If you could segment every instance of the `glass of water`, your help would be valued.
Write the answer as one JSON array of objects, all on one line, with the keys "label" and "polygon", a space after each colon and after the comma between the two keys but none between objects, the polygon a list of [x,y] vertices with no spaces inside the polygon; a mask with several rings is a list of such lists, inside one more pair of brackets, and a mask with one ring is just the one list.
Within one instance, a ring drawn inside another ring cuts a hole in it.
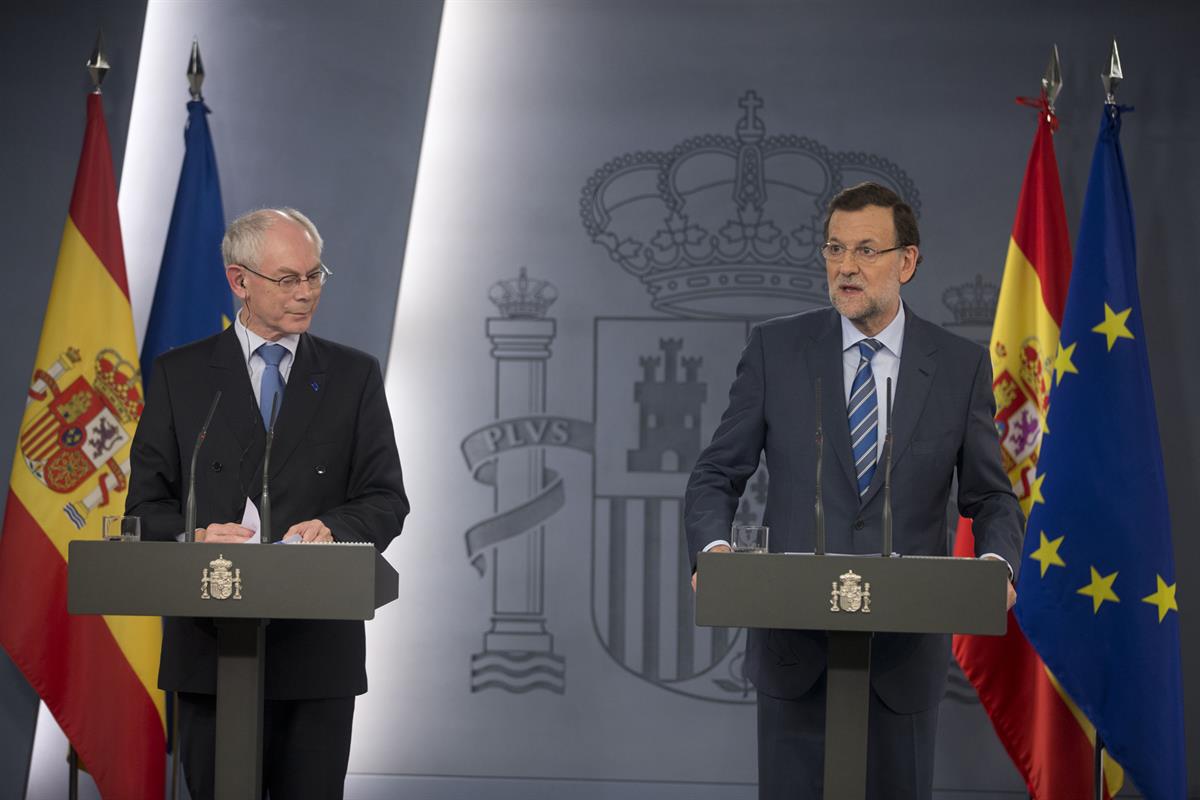
[{"label": "glass of water", "polygon": [[764,525],[754,525],[735,523],[731,529],[731,543],[733,551],[737,553],[764,553],[768,552],[769,527]]}]

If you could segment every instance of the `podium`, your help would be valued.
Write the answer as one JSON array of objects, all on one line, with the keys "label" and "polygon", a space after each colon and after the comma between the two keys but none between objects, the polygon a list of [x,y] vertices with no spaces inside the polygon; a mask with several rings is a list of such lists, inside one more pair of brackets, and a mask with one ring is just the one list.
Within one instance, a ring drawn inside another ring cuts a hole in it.
[{"label": "podium", "polygon": [[828,655],[824,787],[826,798],[860,798],[865,797],[871,638],[875,632],[898,633],[1002,635],[1006,630],[1008,568],[1004,561],[914,556],[707,553],[700,553],[697,565],[696,623],[707,626],[818,630],[828,631]]},{"label": "podium", "polygon": [[371,544],[272,545],[157,542],[112,542],[76,540],[69,544],[68,575],[68,613],[211,618],[217,627],[217,666],[215,784],[216,797],[261,800],[265,629],[270,619],[366,620],[398,595],[398,574]]}]

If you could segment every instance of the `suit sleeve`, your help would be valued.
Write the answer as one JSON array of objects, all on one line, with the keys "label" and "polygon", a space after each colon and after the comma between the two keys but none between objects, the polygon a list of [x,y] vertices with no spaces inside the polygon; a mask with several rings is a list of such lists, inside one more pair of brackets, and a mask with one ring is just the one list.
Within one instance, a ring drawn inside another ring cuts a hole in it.
[{"label": "suit sleeve", "polygon": [[755,326],[741,356],[730,392],[728,405],[710,443],[701,454],[690,477],[685,494],[684,521],[691,563],[694,570],[698,553],[710,542],[729,539],[730,527],[746,484],[756,471],[764,444],[766,431],[764,408],[765,386],[763,343],[761,329]]},{"label": "suit sleeve", "polygon": [[351,463],[345,502],[318,515],[338,541],[371,542],[382,552],[400,532],[410,508],[403,484],[402,472],[380,369],[377,361],[372,359],[360,397],[351,440],[347,444],[351,449]]},{"label": "suit sleeve", "polygon": [[131,474],[125,514],[142,517],[142,535],[146,540],[171,541],[185,529],[181,501],[182,493],[182,472],[166,368],[160,360],[155,364],[144,410],[138,424],[131,450]]},{"label": "suit sleeve", "polygon": [[977,554],[994,553],[1006,558],[1013,571],[1014,582],[1019,571],[1025,522],[1024,516],[1001,461],[998,438],[994,420],[995,404],[992,388],[992,372],[986,352],[982,352],[977,362],[968,409],[964,439],[958,454],[958,504],[961,515],[971,518]]}]

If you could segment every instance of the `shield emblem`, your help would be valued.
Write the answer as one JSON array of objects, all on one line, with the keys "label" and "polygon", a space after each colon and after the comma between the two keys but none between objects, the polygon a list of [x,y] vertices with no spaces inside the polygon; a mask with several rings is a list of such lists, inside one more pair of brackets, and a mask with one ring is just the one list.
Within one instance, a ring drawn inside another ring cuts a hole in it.
[{"label": "shield emblem", "polygon": [[22,430],[20,440],[21,451],[28,467],[41,482],[56,492],[69,493],[76,489],[112,458],[130,440],[117,411],[107,397],[92,386],[84,377],[80,376],[50,399],[44,411]]},{"label": "shield emblem", "polygon": [[[745,703],[748,687],[741,673],[741,630],[695,626],[690,562],[683,526],[683,494],[699,451],[708,443],[725,405],[725,395],[749,329],[744,321],[601,318],[596,320],[595,413],[596,429],[592,555],[592,612],[594,631],[608,654],[626,670],[663,688],[700,699]],[[742,504],[746,514],[761,514],[761,503],[752,486]]]}]

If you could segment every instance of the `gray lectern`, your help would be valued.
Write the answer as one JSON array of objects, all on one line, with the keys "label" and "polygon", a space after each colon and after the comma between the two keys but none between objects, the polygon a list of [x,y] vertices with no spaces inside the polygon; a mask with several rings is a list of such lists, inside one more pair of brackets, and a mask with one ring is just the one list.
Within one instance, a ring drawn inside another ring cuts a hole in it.
[{"label": "gray lectern", "polygon": [[824,780],[826,798],[865,797],[868,702],[871,636],[874,632],[1002,635],[1005,631],[1008,569],[1003,561],[932,557],[892,557],[844,555],[710,553],[699,554],[697,573],[696,623],[707,626],[821,630],[829,632]]},{"label": "gray lectern", "polygon": [[300,545],[74,541],[69,544],[68,577],[68,613],[76,614],[134,615],[212,618],[218,629],[217,712],[215,795],[221,798],[261,799],[265,625],[272,619],[366,620],[374,617],[375,610],[398,597],[398,574],[370,544]]}]

